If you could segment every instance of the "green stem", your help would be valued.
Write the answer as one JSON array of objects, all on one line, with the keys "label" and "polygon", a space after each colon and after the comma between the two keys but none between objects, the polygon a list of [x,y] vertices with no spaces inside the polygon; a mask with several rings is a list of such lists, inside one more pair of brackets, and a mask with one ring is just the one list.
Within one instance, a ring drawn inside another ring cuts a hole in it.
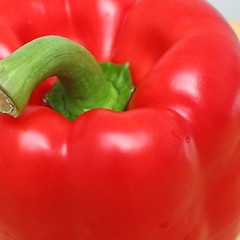
[{"label": "green stem", "polygon": [[[66,38],[55,36],[47,36],[35,40],[25,45],[0,62],[0,112],[9,114],[15,117],[19,116],[26,106],[33,90],[40,82],[52,76],[57,76],[60,81],[57,91],[61,91],[61,99],[67,107],[67,117],[73,119],[85,111],[94,108],[102,108],[115,109],[114,105],[119,105],[119,101],[123,102],[121,109],[126,103],[127,99],[119,99],[119,91],[114,84],[106,79],[100,66],[89,52],[84,48],[78,44]],[[128,90],[129,94],[132,90],[131,86]],[[51,96],[48,98],[51,100]]]}]

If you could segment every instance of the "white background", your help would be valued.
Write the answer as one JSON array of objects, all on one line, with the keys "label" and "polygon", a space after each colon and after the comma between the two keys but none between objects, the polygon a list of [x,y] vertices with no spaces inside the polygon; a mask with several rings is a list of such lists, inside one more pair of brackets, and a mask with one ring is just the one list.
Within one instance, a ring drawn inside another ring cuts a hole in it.
[{"label": "white background", "polygon": [[228,19],[235,20],[239,20],[240,22],[240,0],[206,0],[212,5],[221,12],[224,17]]}]

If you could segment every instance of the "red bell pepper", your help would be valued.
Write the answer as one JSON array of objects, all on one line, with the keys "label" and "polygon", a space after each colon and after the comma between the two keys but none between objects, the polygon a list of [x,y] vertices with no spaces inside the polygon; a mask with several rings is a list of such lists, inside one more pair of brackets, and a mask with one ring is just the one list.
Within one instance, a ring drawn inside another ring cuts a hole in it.
[{"label": "red bell pepper", "polygon": [[[33,78],[45,78],[55,73],[45,73],[44,60],[48,59],[46,67],[58,56],[57,51],[52,59],[45,56],[45,48],[38,49],[36,54],[29,55],[36,40],[21,48],[0,62],[0,88],[3,93],[0,98],[0,109],[17,116],[22,111],[22,116],[17,118],[4,114],[0,114],[0,230],[1,240],[186,240],[235,240],[239,230],[240,220],[240,44],[232,30],[220,14],[203,0],[70,0],[20,0],[0,0],[0,53],[2,57],[33,39],[47,35],[57,35],[69,38],[81,44],[91,52],[99,62],[110,61],[116,64],[129,63],[135,90],[125,112],[112,111],[112,106],[98,105],[109,95],[108,91],[91,100],[91,93],[101,91],[101,85],[90,81],[84,89],[85,79],[80,80],[80,87],[71,83],[74,78],[65,85],[71,91],[85,89],[81,94],[93,103],[92,109],[71,121],[49,107],[42,99],[52,86],[53,80],[46,80],[34,90],[29,103],[23,111],[31,90],[36,83],[28,83]],[[58,66],[59,79],[66,77],[63,70]],[[71,66],[67,65],[66,75],[71,74]],[[38,60],[42,65],[37,70]],[[21,108],[13,101],[20,102]]]}]

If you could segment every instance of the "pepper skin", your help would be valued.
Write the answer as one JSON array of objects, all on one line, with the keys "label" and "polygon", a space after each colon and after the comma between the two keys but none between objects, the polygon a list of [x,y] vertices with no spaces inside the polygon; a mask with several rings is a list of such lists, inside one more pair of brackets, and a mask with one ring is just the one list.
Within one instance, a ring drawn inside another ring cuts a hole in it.
[{"label": "pepper skin", "polygon": [[47,81],[35,90],[30,103],[20,117],[16,119],[2,113],[0,117],[0,224],[1,240],[186,240],[234,240],[238,234],[240,220],[240,47],[238,39],[220,14],[203,0],[87,0],[27,0],[23,1],[0,0],[0,18],[5,30],[0,36],[0,53],[5,49],[15,50],[18,46],[38,37],[50,34],[63,36],[75,40],[87,48],[100,62],[107,60],[116,63],[130,62],[135,90],[126,112],[116,112],[104,109],[93,109],[83,114],[73,121],[69,121],[58,113],[46,107],[39,98],[41,91],[46,91],[52,85]]}]

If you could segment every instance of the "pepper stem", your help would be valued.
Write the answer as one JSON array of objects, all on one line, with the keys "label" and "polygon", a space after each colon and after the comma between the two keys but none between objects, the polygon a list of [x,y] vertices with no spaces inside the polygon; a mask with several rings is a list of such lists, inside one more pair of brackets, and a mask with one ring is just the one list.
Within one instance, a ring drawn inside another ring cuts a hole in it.
[{"label": "pepper stem", "polygon": [[[66,38],[55,36],[47,36],[36,39],[20,48],[8,57],[0,61],[0,112],[9,114],[17,118],[22,113],[28,102],[32,92],[37,85],[44,80],[52,76],[57,76],[59,81],[53,91],[48,97],[49,101],[56,105],[57,97],[61,98],[62,106],[64,104],[63,115],[72,120],[85,111],[94,108],[105,108],[120,111],[124,108],[132,90],[131,80],[127,80],[128,89],[126,91],[130,94],[120,94],[124,97],[119,96],[120,91],[113,82],[106,78],[100,66],[93,56],[82,46]],[[122,102],[121,107],[114,108],[119,105],[119,101]],[[61,107],[57,111],[61,112]]]}]

